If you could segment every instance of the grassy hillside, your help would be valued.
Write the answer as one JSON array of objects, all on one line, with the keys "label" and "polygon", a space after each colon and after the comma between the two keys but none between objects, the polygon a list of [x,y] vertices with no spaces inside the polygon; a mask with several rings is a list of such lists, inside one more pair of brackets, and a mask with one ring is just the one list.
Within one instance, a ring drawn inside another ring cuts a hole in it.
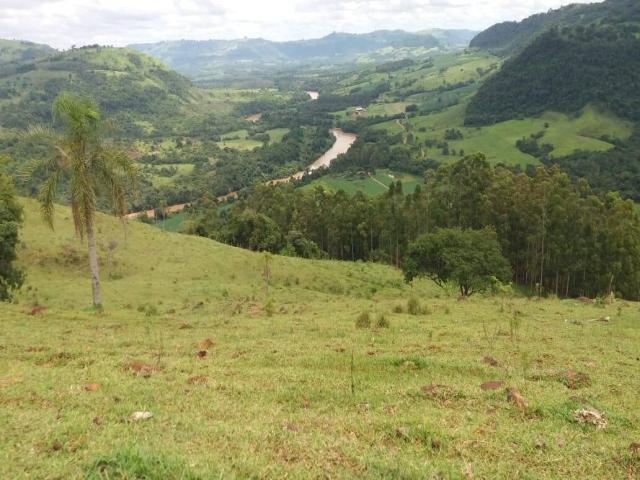
[{"label": "grassy hillside", "polygon": [[[517,297],[474,297],[462,302],[426,282],[407,287],[396,270],[378,265],[312,261],[275,257],[271,266],[272,278],[267,301],[262,275],[264,256],[202,239],[164,233],[150,226],[131,224],[126,239],[117,220],[99,216],[100,243],[118,242],[110,261],[104,248],[101,253],[106,311],[99,316],[86,308],[90,298],[83,245],[75,240],[68,210],[61,208],[56,213],[57,230],[51,234],[40,221],[34,202],[24,201],[27,218],[19,254],[29,278],[16,303],[0,308],[0,390],[2,442],[0,446],[0,477],[131,478],[291,477],[376,478],[632,478],[640,473],[640,458],[629,446],[640,437],[637,388],[638,305],[619,301],[611,305],[588,305],[575,301],[533,300]],[[575,412],[588,406],[603,412],[608,425],[603,429],[576,421]],[[529,404],[524,412],[506,399],[505,387],[517,389]],[[374,326],[356,329],[355,320],[368,310]],[[407,300],[418,298],[423,311],[407,314]],[[152,411],[150,420],[132,421],[134,411]],[[380,314],[390,323],[389,328],[375,326]],[[49,308],[30,316],[36,302]]]},{"label": "grassy hillside", "polygon": [[[423,147],[429,157],[442,162],[452,161],[458,158],[461,150],[466,154],[481,152],[485,154],[489,160],[495,163],[518,164],[522,165],[539,163],[536,158],[519,150],[516,146],[517,141],[539,132],[545,132],[540,143],[550,143],[553,147],[550,153],[551,157],[561,157],[579,150],[590,151],[604,151],[614,148],[613,144],[601,138],[626,139],[633,133],[633,124],[589,106],[575,117],[555,112],[546,112],[539,116],[520,120],[511,120],[484,127],[464,127],[464,105],[458,105],[437,113],[410,118],[407,123],[407,127],[396,121],[384,122],[373,127],[379,129],[384,129],[392,134],[401,133],[409,127],[415,142]],[[463,139],[445,140],[446,130],[457,129],[462,133]],[[450,154],[444,154],[441,146],[446,141]],[[436,145],[428,146],[427,141],[435,141]]]}]

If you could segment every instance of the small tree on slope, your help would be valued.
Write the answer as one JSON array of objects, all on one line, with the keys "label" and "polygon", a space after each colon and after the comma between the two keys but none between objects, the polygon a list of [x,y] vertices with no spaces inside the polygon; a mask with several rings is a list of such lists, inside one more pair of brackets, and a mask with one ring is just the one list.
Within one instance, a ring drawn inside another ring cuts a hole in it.
[{"label": "small tree on slope", "polygon": [[495,278],[503,282],[508,282],[511,278],[512,272],[508,261],[502,256],[495,232],[489,229],[477,230],[464,230],[456,228],[450,229],[440,229],[433,233],[421,236],[414,243],[410,244],[403,266],[405,277],[409,282],[415,277],[426,276],[442,287],[449,282],[456,282],[462,296],[468,296],[475,292],[487,289]]}]

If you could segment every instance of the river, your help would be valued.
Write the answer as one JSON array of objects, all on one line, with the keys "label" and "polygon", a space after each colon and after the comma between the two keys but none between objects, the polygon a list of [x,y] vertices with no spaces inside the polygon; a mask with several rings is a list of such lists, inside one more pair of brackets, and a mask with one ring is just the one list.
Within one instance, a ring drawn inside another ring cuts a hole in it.
[{"label": "river", "polygon": [[297,180],[303,177],[305,173],[314,171],[322,167],[330,166],[328,165],[341,154],[346,153],[358,137],[354,134],[345,132],[337,128],[329,130],[336,140],[332,147],[321,156],[308,166],[306,170],[297,172],[290,176],[270,181],[268,184],[272,185],[286,183],[292,180]]},{"label": "river", "polygon": [[[305,170],[297,172],[291,176],[285,177],[268,182],[269,185],[273,185],[285,183],[302,178],[307,172],[311,172],[323,167],[329,166],[333,160],[337,158],[340,154],[346,153],[357,139],[355,134],[345,132],[339,128],[330,129],[331,134],[335,137],[336,140],[331,148],[309,165]],[[155,218],[155,210],[151,209],[146,211],[132,212],[125,217],[128,219],[134,219],[146,214],[150,218]],[[167,207],[167,213],[178,213],[190,204],[185,203],[174,205]],[[224,202],[233,198],[237,198],[238,192],[231,192],[217,198],[219,202]]]}]

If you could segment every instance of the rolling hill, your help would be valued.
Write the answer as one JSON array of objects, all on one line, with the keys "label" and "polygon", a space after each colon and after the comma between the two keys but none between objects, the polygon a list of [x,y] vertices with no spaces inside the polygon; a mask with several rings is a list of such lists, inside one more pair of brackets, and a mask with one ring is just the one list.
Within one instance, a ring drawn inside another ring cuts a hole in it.
[{"label": "rolling hill", "polygon": [[[27,283],[15,300],[0,307],[0,382],[3,440],[0,449],[1,478],[234,478],[304,478],[324,476],[335,478],[464,478],[469,470],[478,478],[512,478],[514,470],[530,478],[622,478],[638,470],[638,458],[628,447],[640,434],[635,394],[637,385],[638,304],[617,300],[613,305],[511,296],[474,296],[464,301],[429,282],[404,283],[398,270],[383,265],[273,257],[268,295],[263,277],[265,255],[222,245],[207,239],[167,233],[135,222],[125,234],[115,217],[97,216],[106,310],[100,314],[91,311],[85,245],[76,240],[68,208],[57,208],[54,233],[42,223],[36,203],[25,199],[26,224],[21,231],[20,264],[27,272]],[[605,413],[606,429],[578,422],[574,411],[593,407]],[[515,388],[528,403],[525,413],[507,399],[505,388]],[[151,411],[151,419],[135,421],[131,415],[138,411]],[[419,310],[408,311],[410,298],[418,299]]]},{"label": "rolling hill", "polygon": [[30,124],[50,121],[50,105],[59,92],[69,90],[88,95],[96,99],[104,111],[115,117],[121,129],[132,131],[136,129],[135,123],[144,119],[156,123],[161,123],[192,100],[195,94],[190,81],[166,67],[157,60],[132,50],[94,46],[88,46],[16,63],[10,63],[0,66],[0,128],[23,128]]}]

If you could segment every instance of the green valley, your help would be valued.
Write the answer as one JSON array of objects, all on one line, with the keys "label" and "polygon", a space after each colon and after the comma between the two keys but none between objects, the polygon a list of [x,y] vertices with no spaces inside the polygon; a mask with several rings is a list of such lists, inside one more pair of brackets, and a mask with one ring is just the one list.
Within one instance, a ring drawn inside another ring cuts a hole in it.
[{"label": "green valley", "polygon": [[561,0],[493,2],[427,1],[265,2],[238,0],[138,3],[29,0],[0,2],[0,30],[10,39],[0,43],[0,479],[171,480],[240,479],[640,479],[640,408],[637,373],[640,363],[640,6],[637,0],[608,0],[563,6]]}]

